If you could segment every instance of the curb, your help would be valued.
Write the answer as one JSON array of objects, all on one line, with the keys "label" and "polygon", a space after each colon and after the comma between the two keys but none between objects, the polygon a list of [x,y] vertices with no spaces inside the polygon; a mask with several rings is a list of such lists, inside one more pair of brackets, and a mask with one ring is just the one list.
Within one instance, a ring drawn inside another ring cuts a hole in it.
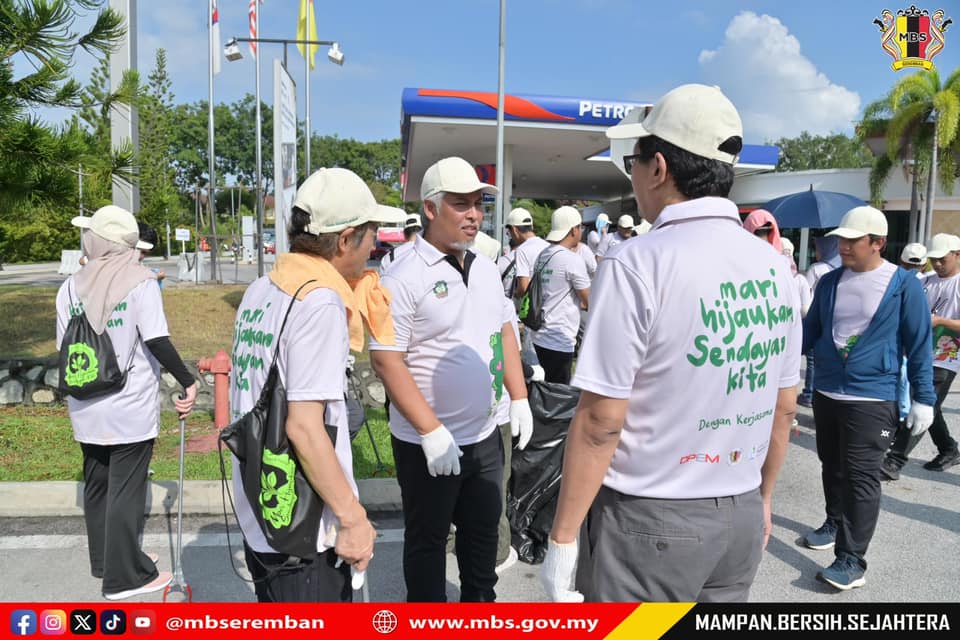
[{"label": "curb", "polygon": [[[0,517],[21,518],[30,517],[83,516],[83,482],[48,481],[44,482],[0,482]],[[221,481],[185,481],[183,495],[183,513],[194,515],[210,515],[223,514],[224,508]],[[392,511],[401,509],[400,489],[395,478],[385,479],[366,479],[357,481],[361,502],[368,511]],[[147,515],[162,515],[176,510],[177,481],[150,482],[145,511]],[[227,501],[228,514],[231,509]]]}]

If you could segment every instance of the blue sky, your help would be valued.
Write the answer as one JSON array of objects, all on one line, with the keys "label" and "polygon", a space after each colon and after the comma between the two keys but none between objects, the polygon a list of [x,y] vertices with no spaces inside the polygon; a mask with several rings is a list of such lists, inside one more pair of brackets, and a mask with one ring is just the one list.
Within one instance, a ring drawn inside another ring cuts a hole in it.
[{"label": "blue sky", "polygon": [[[678,83],[697,82],[719,85],[741,111],[747,142],[760,143],[807,130],[815,134],[850,133],[864,106],[883,95],[907,71],[893,72],[890,57],[880,48],[880,33],[872,21],[884,9],[898,10],[911,4],[868,0],[744,1],[722,0],[507,0],[506,33],[506,92],[605,99],[653,101]],[[499,0],[315,0],[318,38],[339,41],[347,59],[342,68],[328,63],[322,50],[311,78],[311,118],[314,132],[369,141],[400,136],[400,100],[403,87],[497,91]],[[207,97],[207,32],[205,3],[200,0],[154,0],[139,2],[139,65],[144,77],[153,66],[156,47],[166,47],[176,102],[192,102]],[[215,102],[230,102],[254,90],[254,64],[245,45],[243,61],[222,63],[223,71],[215,79]],[[294,38],[299,0],[265,0],[261,10],[260,37]],[[917,3],[921,9],[944,9],[954,22],[946,33],[944,50],[934,60],[944,79],[960,65],[960,2],[942,0],[933,4]],[[247,0],[220,0],[222,38],[247,35]],[[282,56],[283,46],[264,44],[261,88],[265,102],[272,102],[272,58]],[[302,92],[305,62],[293,46],[289,50],[289,70]],[[83,55],[76,60],[75,73],[85,83],[93,62]],[[303,118],[302,93],[297,104]]]}]

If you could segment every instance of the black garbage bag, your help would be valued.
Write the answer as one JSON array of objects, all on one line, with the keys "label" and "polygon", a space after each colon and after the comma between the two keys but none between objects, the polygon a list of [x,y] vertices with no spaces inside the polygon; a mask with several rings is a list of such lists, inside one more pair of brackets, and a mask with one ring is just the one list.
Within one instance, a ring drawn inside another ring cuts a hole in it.
[{"label": "black garbage bag", "polygon": [[579,398],[579,390],[566,384],[533,382],[528,386],[529,400],[534,422],[533,436],[523,451],[514,449],[512,453],[511,475],[507,496],[507,515],[510,523],[512,544],[522,561],[532,564],[540,564],[545,556],[558,498],[567,431]]}]

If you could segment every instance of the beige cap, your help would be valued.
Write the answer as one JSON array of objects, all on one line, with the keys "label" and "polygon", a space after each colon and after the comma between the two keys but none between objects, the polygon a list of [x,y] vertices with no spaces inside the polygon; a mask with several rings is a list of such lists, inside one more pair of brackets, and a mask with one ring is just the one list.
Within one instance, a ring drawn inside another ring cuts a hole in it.
[{"label": "beige cap", "polygon": [[787,238],[781,236],[781,244],[784,254],[792,257],[795,250],[793,243]]},{"label": "beige cap", "polygon": [[933,236],[930,247],[926,250],[926,258],[939,259],[944,257],[949,253],[953,251],[960,251],[960,239],[956,235],[941,233]]},{"label": "beige cap", "polygon": [[885,215],[876,208],[868,206],[859,206],[848,211],[844,216],[838,228],[825,235],[832,236],[837,236],[847,239],[858,239],[867,235],[886,237],[888,233],[888,225]]},{"label": "beige cap", "polygon": [[408,217],[404,210],[378,204],[369,188],[361,178],[351,171],[341,168],[321,168],[307,178],[297,192],[294,205],[310,215],[310,221],[304,230],[314,235],[337,232],[371,222],[386,223],[401,223]]},{"label": "beige cap", "polygon": [[507,217],[505,224],[507,226],[513,226],[517,227],[522,226],[533,226],[533,218],[529,211],[521,207],[512,209]]},{"label": "beige cap", "polygon": [[618,219],[618,227],[625,229],[633,229],[635,225],[633,218],[627,214],[623,214]]},{"label": "beige cap", "polygon": [[493,194],[499,193],[497,187],[480,181],[473,165],[459,157],[448,157],[440,160],[429,167],[426,171],[421,183],[421,200],[425,200],[439,193],[450,192],[448,193],[466,194],[478,191]]},{"label": "beige cap", "polygon": [[558,242],[564,239],[572,229],[581,225],[582,221],[581,215],[577,209],[571,206],[561,206],[553,212],[551,219],[551,231],[546,235],[546,240],[550,242]]},{"label": "beige cap", "polygon": [[925,245],[918,243],[908,243],[901,252],[900,258],[901,262],[916,265],[921,265],[926,262],[927,252]]},{"label": "beige cap", "polygon": [[419,214],[408,214],[404,225],[404,229],[421,228],[423,227],[421,218]]},{"label": "beige cap", "polygon": [[601,213],[597,216],[596,221],[597,223],[601,222],[601,221],[608,224],[610,221],[609,216],[605,213]]},{"label": "beige cap", "polygon": [[107,205],[99,209],[91,216],[77,216],[70,221],[74,226],[88,230],[109,241],[125,245],[131,248],[146,250],[152,249],[154,245],[139,240],[139,227],[132,213],[120,207],[113,205]]},{"label": "beige cap", "polygon": [[[644,109],[636,108],[630,111],[619,124],[608,129],[606,133],[609,139],[635,139],[653,135],[696,155],[734,165],[739,157],[739,148],[735,154],[718,148],[731,137],[743,137],[742,123],[736,108],[718,87],[698,84],[686,84],[673,89],[661,98],[644,118]],[[612,158],[618,165],[620,158]]]}]

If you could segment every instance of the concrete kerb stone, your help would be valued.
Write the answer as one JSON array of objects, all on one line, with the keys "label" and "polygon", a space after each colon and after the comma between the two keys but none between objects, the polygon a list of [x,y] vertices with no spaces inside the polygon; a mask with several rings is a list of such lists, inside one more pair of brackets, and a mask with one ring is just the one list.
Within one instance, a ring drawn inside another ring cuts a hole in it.
[{"label": "concrete kerb stone", "polygon": [[[0,517],[29,517],[82,516],[83,483],[67,481],[49,481],[45,482],[0,482]],[[185,481],[183,495],[183,513],[194,515],[214,515],[223,513],[224,507],[221,481]],[[401,503],[399,486],[394,478],[384,479],[366,479],[357,481],[361,502],[368,511],[400,511]],[[145,513],[151,515],[162,515],[176,512],[177,481],[150,482]],[[227,501],[227,513],[231,509]]]}]

